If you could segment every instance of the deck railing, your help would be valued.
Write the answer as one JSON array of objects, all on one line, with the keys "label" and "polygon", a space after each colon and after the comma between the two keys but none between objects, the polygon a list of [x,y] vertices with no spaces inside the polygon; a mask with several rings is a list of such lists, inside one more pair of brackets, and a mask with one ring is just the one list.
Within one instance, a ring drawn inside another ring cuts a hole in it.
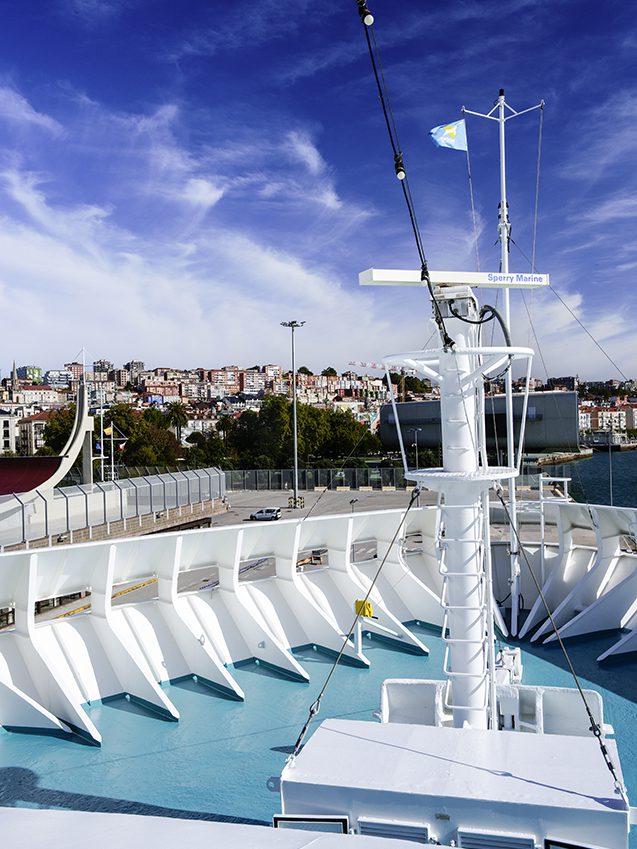
[{"label": "deck railing", "polygon": [[225,493],[225,477],[223,472],[215,467],[188,471],[146,475],[88,485],[68,486],[37,494],[36,499],[26,500],[24,495],[16,494],[3,497],[0,502],[3,508],[0,514],[0,552],[8,546],[24,544],[37,540],[48,539],[49,543],[60,536],[66,541],[73,541],[73,534],[86,528],[90,529],[122,520],[140,519],[145,516],[158,514],[173,508],[184,508],[223,497]]}]

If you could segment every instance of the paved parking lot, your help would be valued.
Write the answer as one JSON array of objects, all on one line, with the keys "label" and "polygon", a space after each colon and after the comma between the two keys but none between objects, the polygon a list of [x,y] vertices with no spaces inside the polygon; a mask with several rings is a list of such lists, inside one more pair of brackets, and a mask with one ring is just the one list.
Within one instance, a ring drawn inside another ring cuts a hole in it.
[{"label": "paved parking lot", "polygon": [[[304,507],[296,509],[288,507],[288,500],[291,495],[290,491],[260,491],[228,492],[226,497],[230,509],[224,514],[218,514],[213,517],[213,526],[234,524],[249,520],[250,513],[263,507],[279,507],[282,511],[281,518],[294,518],[309,515],[318,515],[391,509],[404,509],[409,503],[412,491],[358,491],[340,492],[330,490],[323,492],[310,492],[302,491],[298,494],[304,498]],[[425,492],[420,497],[421,505],[437,503],[437,495],[432,492]]]}]

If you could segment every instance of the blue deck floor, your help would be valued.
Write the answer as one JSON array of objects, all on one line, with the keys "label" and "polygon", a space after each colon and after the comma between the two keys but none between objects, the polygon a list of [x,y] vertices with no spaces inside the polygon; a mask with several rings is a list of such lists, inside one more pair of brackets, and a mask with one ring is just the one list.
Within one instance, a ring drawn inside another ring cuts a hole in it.
[{"label": "blue deck floor", "polygon": [[[234,670],[247,695],[244,703],[227,700],[190,681],[170,686],[170,696],[182,715],[178,724],[153,717],[123,698],[91,707],[91,715],[104,737],[101,749],[54,738],[0,732],[0,805],[65,808],[269,822],[279,805],[276,779],[330,667],[331,659],[306,649],[297,656],[312,677],[309,685],[285,680],[253,664]],[[335,716],[373,720],[372,711],[378,707],[380,682],[387,677],[441,677],[443,646],[439,636],[427,629],[414,628],[431,650],[428,658],[401,653],[373,640],[364,643],[371,665],[370,670],[339,666],[324,699],[319,720]],[[637,804],[637,657],[628,654],[623,661],[600,667],[594,659],[617,638],[614,634],[569,643],[569,650],[584,684],[603,691],[606,721],[614,725],[632,804]],[[571,686],[572,680],[565,670],[559,647],[537,648],[524,645],[524,682]],[[633,828],[631,847],[637,849],[637,834]]]}]

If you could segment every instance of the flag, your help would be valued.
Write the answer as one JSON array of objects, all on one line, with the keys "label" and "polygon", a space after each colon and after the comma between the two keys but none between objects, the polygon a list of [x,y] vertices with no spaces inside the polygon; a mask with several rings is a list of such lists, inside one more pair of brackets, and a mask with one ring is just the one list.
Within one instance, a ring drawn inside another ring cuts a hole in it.
[{"label": "flag", "polygon": [[106,435],[110,436],[113,432],[113,428],[111,427],[106,427],[108,428],[104,428],[104,435]]},{"label": "flag", "polygon": [[95,448],[97,451],[101,451],[101,445],[98,441],[97,443],[96,441]]},{"label": "flag", "polygon": [[430,135],[434,143],[439,147],[444,147],[464,151],[468,150],[465,119],[448,124],[435,127],[430,131]]},{"label": "flag", "polygon": [[126,446],[126,442],[123,442],[117,446],[117,448],[119,451],[123,451],[124,450]]}]

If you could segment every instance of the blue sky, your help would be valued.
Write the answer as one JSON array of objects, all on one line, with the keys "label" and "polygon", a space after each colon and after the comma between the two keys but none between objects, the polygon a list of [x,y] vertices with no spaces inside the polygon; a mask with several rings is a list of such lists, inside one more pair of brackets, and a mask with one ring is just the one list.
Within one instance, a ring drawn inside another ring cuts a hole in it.
[{"label": "blue sky", "polygon": [[[296,339],[299,364],[345,369],[349,360],[379,360],[385,353],[422,347],[431,336],[430,309],[423,291],[360,289],[356,274],[367,267],[417,268],[418,263],[393,164],[354,0],[232,2],[156,0],[22,0],[20,4],[4,1],[0,37],[0,367],[6,375],[13,361],[59,368],[85,346],[88,358],[142,359],[148,364],[188,367],[289,361],[289,334],[278,323],[291,318],[308,322]],[[536,263],[628,376],[637,377],[636,307],[637,123],[637,27],[629,3],[463,0],[426,4],[395,0],[369,0],[430,266],[472,271],[475,264],[465,154],[435,148],[427,138],[430,127],[460,118],[460,106],[488,112],[501,86],[516,110],[546,100]],[[551,293],[533,293],[526,297],[549,373],[593,378],[619,376]],[[513,229],[512,269],[527,270],[531,248],[539,117],[535,113],[508,123],[509,196]],[[497,270],[497,126],[471,118],[468,128],[474,176],[483,270]],[[535,345],[524,307],[513,296],[515,341]],[[533,374],[546,376],[539,358]]]}]

